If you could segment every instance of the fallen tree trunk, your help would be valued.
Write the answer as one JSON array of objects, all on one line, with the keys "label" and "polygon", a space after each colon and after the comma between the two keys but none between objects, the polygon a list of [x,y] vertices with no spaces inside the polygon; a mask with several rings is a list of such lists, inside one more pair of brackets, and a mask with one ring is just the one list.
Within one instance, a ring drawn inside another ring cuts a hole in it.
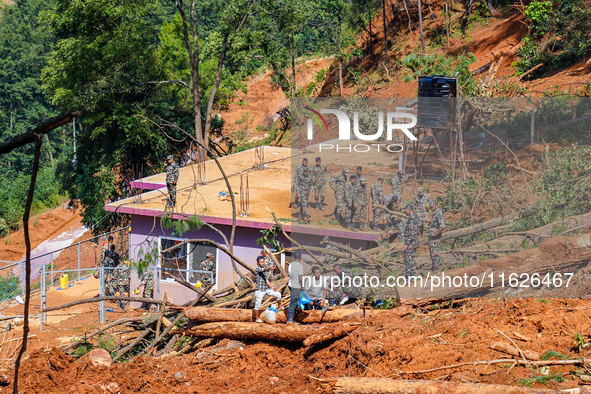
[{"label": "fallen tree trunk", "polygon": [[213,323],[207,323],[189,328],[183,334],[204,338],[229,339],[236,339],[273,340],[277,341],[303,343],[308,338],[313,337],[312,343],[317,343],[323,341],[325,337],[330,339],[345,335],[359,327],[356,325],[342,324],[321,326],[286,325],[280,324],[271,325],[262,323],[238,322],[217,322]]},{"label": "fallen tree trunk", "polygon": [[[507,289],[527,288],[531,286],[538,287],[544,281],[553,284],[554,289],[547,288],[545,292],[548,296],[553,293],[563,296],[574,286],[572,282],[567,288],[567,281],[574,282],[577,277],[570,276],[578,269],[587,266],[591,258],[591,234],[584,234],[574,237],[559,236],[544,240],[539,247],[494,259],[479,261],[469,266],[450,270],[443,273],[433,274],[428,281],[417,280],[417,286],[398,287],[402,298],[427,298],[457,299],[469,297],[480,297]],[[450,282],[450,278],[464,278],[455,285]],[[445,275],[447,280],[441,279]]]},{"label": "fallen tree trunk", "polygon": [[[504,343],[500,342],[493,342],[489,345],[491,349],[519,357],[522,356],[518,348],[509,344]],[[540,356],[538,353],[528,350],[522,350],[523,355],[526,359],[531,360],[540,360]]]},{"label": "fallen tree trunk", "polygon": [[495,394],[499,393],[514,394],[535,394],[555,393],[555,390],[511,386],[496,384],[468,383],[441,381],[415,380],[398,380],[383,378],[344,377],[333,380],[321,380],[330,384],[335,394],[366,394],[371,393],[390,394],[407,393],[458,394],[470,394],[474,393],[487,394]]},{"label": "fallen tree trunk", "polygon": [[[518,212],[499,218],[498,218],[482,223],[469,227],[445,232],[445,230],[442,235],[442,240],[446,240],[453,239],[474,234],[504,225],[508,224],[515,220],[527,217],[533,215],[537,211],[537,207],[529,207]],[[429,240],[423,240],[420,244],[427,244]]]},{"label": "fallen tree trunk", "polygon": [[[191,320],[198,322],[254,322],[254,315],[252,309],[233,309],[219,308],[196,307],[183,310],[185,316]],[[323,312],[318,310],[310,311],[299,311],[294,317],[297,322],[308,324],[317,323],[331,323],[353,318],[362,318],[366,316],[371,316],[381,311],[376,311],[357,309],[336,309]],[[277,316],[277,322],[282,323],[286,321],[285,311],[281,310]]]}]

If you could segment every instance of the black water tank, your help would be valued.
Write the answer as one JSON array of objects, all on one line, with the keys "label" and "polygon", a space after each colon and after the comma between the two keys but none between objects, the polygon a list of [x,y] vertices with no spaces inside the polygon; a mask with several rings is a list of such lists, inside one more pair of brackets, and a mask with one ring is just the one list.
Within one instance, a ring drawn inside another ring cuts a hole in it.
[{"label": "black water tank", "polygon": [[418,87],[418,121],[417,123],[419,127],[439,128],[449,128],[455,121],[455,113],[456,107],[455,103],[457,94],[457,79],[453,77],[448,77],[437,75],[433,76],[419,76]]}]

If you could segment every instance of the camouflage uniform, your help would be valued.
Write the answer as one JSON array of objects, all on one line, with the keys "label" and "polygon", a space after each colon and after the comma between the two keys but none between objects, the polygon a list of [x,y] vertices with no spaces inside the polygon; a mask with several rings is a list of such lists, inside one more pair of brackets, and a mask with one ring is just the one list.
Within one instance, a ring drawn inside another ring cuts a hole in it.
[{"label": "camouflage uniform", "polygon": [[300,189],[300,179],[303,173],[304,169],[309,167],[306,165],[305,167],[303,164],[296,167],[292,184],[292,190],[295,194],[295,203],[296,207],[301,196]]},{"label": "camouflage uniform", "polygon": [[[323,176],[327,170],[326,166],[317,164],[312,168],[312,172],[314,195],[316,203],[316,209],[324,210],[323,206],[326,194],[326,182]],[[320,200],[320,205],[317,204]]]},{"label": "camouflage uniform", "polygon": [[165,164],[166,177],[166,181],[168,192],[170,196],[170,205],[175,207],[176,203],[176,183],[179,177],[179,169],[178,165],[174,162]]},{"label": "camouflage uniform", "polygon": [[[340,277],[341,281],[340,287],[336,288],[335,290],[337,301],[338,302],[341,300],[343,295],[345,295],[350,298],[360,298],[362,294],[362,288],[360,287],[353,286],[353,278],[355,277],[349,269],[342,267],[342,273]],[[350,278],[350,282],[348,279],[343,280],[343,278]]]},{"label": "camouflage uniform", "polygon": [[439,269],[441,264],[440,253],[440,247],[442,239],[442,233],[438,234],[435,238],[433,235],[441,228],[445,228],[445,223],[444,216],[442,210],[439,208],[434,211],[430,224],[428,228],[429,240],[430,255],[432,260],[432,270],[434,271]]},{"label": "camouflage uniform", "polygon": [[429,194],[422,191],[422,187],[419,187],[419,193],[415,197],[413,201],[414,210],[418,216],[422,219],[428,219],[428,212],[426,206],[428,204],[431,202],[431,198]]},{"label": "camouflage uniform", "polygon": [[307,211],[308,207],[308,201],[309,197],[313,184],[313,180],[312,176],[309,171],[304,171],[300,177],[299,185],[299,189],[301,197],[300,214],[300,220],[308,220],[310,217]]},{"label": "camouflage uniform", "polygon": [[400,235],[401,241],[408,247],[403,253],[404,257],[405,275],[407,278],[415,275],[416,263],[416,251],[419,245],[419,236],[421,224],[420,217],[413,211],[408,218],[402,221],[399,226]]},{"label": "camouflage uniform", "polygon": [[200,280],[204,288],[206,288],[212,284],[212,276],[213,274],[213,280],[215,283],[215,261],[208,259],[204,259],[200,264],[200,270],[205,271],[212,272],[212,274],[204,273],[199,273]]},{"label": "camouflage uniform", "polygon": [[[118,291],[120,296],[125,296],[129,289],[129,267],[123,264],[119,264],[115,269],[110,270],[112,279],[107,283],[107,287],[114,296]],[[125,311],[125,304],[123,300],[118,300],[118,305]]]},{"label": "camouflage uniform", "polygon": [[[324,256],[325,256],[323,261],[324,265],[326,265],[331,266],[335,264],[339,258],[335,256],[333,256],[329,254],[324,254]],[[325,249],[328,251],[334,251],[339,252],[340,250],[336,247],[329,244],[326,244]],[[330,240],[329,236],[325,236],[322,240],[326,242]]]},{"label": "camouflage uniform", "polygon": [[330,179],[329,185],[334,191],[335,196],[336,204],[334,212],[334,218],[338,221],[343,213],[344,201],[344,191],[347,184],[347,176],[341,172],[340,172]]},{"label": "camouflage uniform", "polygon": [[[142,298],[154,298],[154,270],[151,268],[145,268],[141,279],[143,286],[143,291]],[[142,303],[141,309],[150,310],[150,303]]]},{"label": "camouflage uniform", "polygon": [[275,265],[273,261],[269,255],[267,255],[264,260],[265,262],[264,268],[271,268],[270,270],[266,271],[267,275],[267,277],[268,277],[270,281],[274,273],[275,267]]},{"label": "camouflage uniform", "polygon": [[384,188],[383,184],[378,181],[372,185],[370,190],[372,206],[373,216],[373,227],[376,231],[380,218],[381,220],[383,210],[375,206],[384,204]]},{"label": "camouflage uniform", "polygon": [[[398,216],[384,212],[384,219],[385,229],[388,233],[392,234],[397,227],[398,223]],[[396,197],[394,193],[390,193],[383,196],[383,205],[386,207],[391,207],[391,210],[397,210],[398,202],[391,204],[393,197]]]},{"label": "camouflage uniform", "polygon": [[403,186],[399,176],[395,175],[390,178],[390,182],[392,189],[392,193],[398,197],[398,202],[402,201],[401,200]]},{"label": "camouflage uniform", "polygon": [[354,205],[358,207],[355,210],[353,220],[355,223],[359,222],[359,229],[365,229],[365,224],[367,213],[368,197],[367,190],[367,186],[366,182],[365,177],[361,176],[357,181],[356,186],[354,197]]},{"label": "camouflage uniform", "polygon": [[344,198],[345,212],[344,216],[345,224],[348,229],[352,229],[352,221],[354,213],[354,206],[356,187],[356,183],[348,182],[345,187],[344,192]]}]

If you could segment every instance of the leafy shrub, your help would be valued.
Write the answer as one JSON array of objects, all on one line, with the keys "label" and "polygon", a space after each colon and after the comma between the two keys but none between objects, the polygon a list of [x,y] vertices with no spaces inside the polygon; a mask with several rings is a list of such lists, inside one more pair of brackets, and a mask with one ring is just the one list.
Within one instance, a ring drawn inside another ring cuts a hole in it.
[{"label": "leafy shrub", "polygon": [[525,17],[531,21],[531,22],[528,26],[530,33],[533,37],[536,37],[544,35],[548,26],[548,22],[552,11],[552,1],[536,1],[538,0],[532,2],[525,8],[524,13]]},{"label": "leafy shrub", "polygon": [[403,80],[409,83],[421,75],[439,75],[454,76],[458,73],[458,81],[460,86],[463,86],[464,94],[469,96],[476,95],[478,86],[470,71],[469,66],[477,60],[473,52],[454,57],[434,54],[414,54],[409,55],[402,61],[402,65],[412,71]]},{"label": "leafy shrub", "polygon": [[534,1],[527,6],[524,12],[526,16],[530,21],[528,36],[524,37],[523,44],[518,52],[518,60],[515,64],[519,75],[541,63],[545,65],[527,76],[526,79],[535,79],[551,69],[565,66],[580,60],[582,56],[591,50],[591,12],[582,0],[556,0],[554,10],[550,1]]}]

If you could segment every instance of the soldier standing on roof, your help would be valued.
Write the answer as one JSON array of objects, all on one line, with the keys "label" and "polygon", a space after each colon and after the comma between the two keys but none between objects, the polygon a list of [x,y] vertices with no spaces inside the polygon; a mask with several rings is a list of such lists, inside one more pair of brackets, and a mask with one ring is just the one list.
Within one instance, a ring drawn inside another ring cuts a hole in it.
[{"label": "soldier standing on roof", "polygon": [[358,208],[354,205],[355,203],[355,195],[356,189],[357,175],[354,174],[349,177],[349,183],[346,184],[344,192],[344,198],[345,212],[344,219],[346,228],[350,230],[354,230],[352,221],[355,211]]},{"label": "soldier standing on roof", "polygon": [[431,198],[429,194],[424,192],[424,188],[421,186],[418,187],[418,192],[413,201],[414,209],[417,215],[422,219],[428,219],[427,205],[431,202]]},{"label": "soldier standing on roof", "polygon": [[326,194],[326,182],[323,176],[327,170],[326,166],[322,165],[320,156],[315,159],[316,163],[312,170],[313,183],[315,202],[316,202],[315,207],[316,210],[324,210],[324,202]]},{"label": "soldier standing on roof", "polygon": [[344,194],[345,188],[347,184],[347,177],[349,174],[349,168],[344,168],[341,172],[337,174],[330,180],[329,185],[334,191],[336,203],[335,209],[331,218],[340,222],[342,222],[343,216],[344,198]]},{"label": "soldier standing on roof", "polygon": [[358,228],[362,231],[366,231],[365,224],[367,213],[368,197],[367,190],[367,186],[365,177],[358,175],[358,180],[357,185],[354,196],[355,214],[353,220],[355,223],[359,223]]},{"label": "soldier standing on roof", "polygon": [[[207,287],[214,283],[215,283],[215,278],[216,274],[215,269],[215,263],[213,260],[214,256],[211,252],[206,254],[206,259],[200,263],[200,271],[206,271],[211,272],[211,274],[207,273],[200,273],[200,280],[204,287]],[[213,282],[212,281],[213,278]]]},{"label": "soldier standing on roof", "polygon": [[421,223],[420,217],[415,213],[412,205],[407,203],[404,207],[404,212],[408,217],[399,228],[400,230],[400,239],[404,244],[402,250],[404,258],[405,276],[408,278],[415,275],[416,265],[416,251],[419,245],[419,238]]},{"label": "soldier standing on roof", "polygon": [[372,185],[370,190],[372,206],[373,216],[373,231],[378,231],[378,223],[382,216],[382,209],[375,206],[384,204],[384,188],[383,184],[384,180],[384,177],[380,175],[377,182]]},{"label": "soldier standing on roof", "polygon": [[440,252],[440,247],[442,239],[442,233],[445,227],[445,222],[443,212],[439,207],[439,203],[438,199],[433,199],[430,205],[433,212],[432,218],[428,228],[429,242],[430,254],[432,261],[432,270],[435,271],[439,269],[441,265]]},{"label": "soldier standing on roof", "polygon": [[299,220],[310,221],[311,217],[309,215],[307,211],[308,207],[308,201],[311,190],[313,186],[313,179],[310,173],[310,169],[306,166],[303,170],[303,172],[299,179],[299,189],[301,198],[301,202]]},{"label": "soldier standing on roof", "polygon": [[179,166],[175,163],[172,155],[167,155],[167,163],[165,164],[166,178],[166,182],[168,191],[170,196],[170,200],[167,205],[169,207],[174,207],[176,204],[176,189],[179,176]]},{"label": "soldier standing on roof", "polygon": [[390,179],[390,183],[392,188],[392,193],[397,196],[397,198],[399,202],[401,201],[402,191],[403,186],[401,180],[401,174],[399,171],[398,173],[393,175]]},{"label": "soldier standing on roof", "polygon": [[301,166],[296,167],[292,184],[292,190],[295,194],[295,201],[293,207],[297,209],[299,205],[299,201],[301,197],[300,184],[301,176],[305,168],[308,168],[308,159],[303,157]]}]

